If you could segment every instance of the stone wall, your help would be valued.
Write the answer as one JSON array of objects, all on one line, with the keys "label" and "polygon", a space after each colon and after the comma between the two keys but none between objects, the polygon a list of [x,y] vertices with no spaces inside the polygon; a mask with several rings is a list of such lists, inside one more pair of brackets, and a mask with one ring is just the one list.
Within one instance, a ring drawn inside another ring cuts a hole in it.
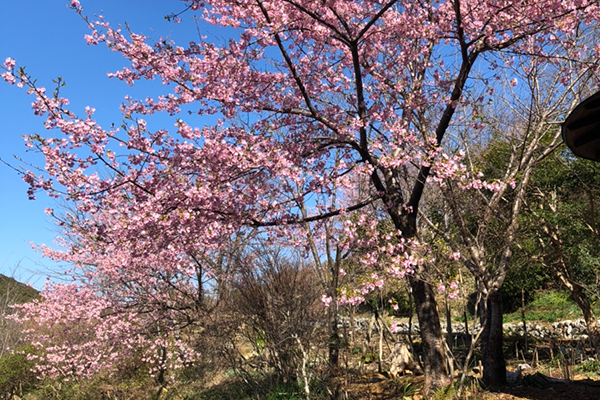
[{"label": "stone wall", "polygon": [[[581,318],[577,320],[567,320],[546,324],[538,322],[533,322],[527,323],[527,331],[528,337],[543,339],[555,338],[560,339],[587,339],[587,331],[585,323]],[[502,324],[506,336],[524,336],[523,324],[519,322]],[[370,322],[370,318],[356,318],[354,321],[354,329],[360,331],[367,330]],[[396,321],[396,329],[398,334],[407,334],[409,327],[408,322],[404,322]],[[465,333],[465,328],[464,324],[452,324],[453,333]],[[339,329],[349,328],[349,319],[344,319],[340,322]],[[480,328],[479,324],[473,325],[469,323],[469,333],[477,332]],[[419,334],[419,328],[418,324],[415,320],[412,324],[412,334]],[[442,330],[446,331],[445,323],[442,323]],[[377,333],[377,324],[374,324],[373,329]]]}]

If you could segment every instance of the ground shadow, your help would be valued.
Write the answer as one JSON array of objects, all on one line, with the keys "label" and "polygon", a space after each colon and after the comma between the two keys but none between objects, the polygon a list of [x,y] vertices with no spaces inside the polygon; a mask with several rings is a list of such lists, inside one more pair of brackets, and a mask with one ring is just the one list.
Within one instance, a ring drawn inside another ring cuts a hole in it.
[{"label": "ground shadow", "polygon": [[525,384],[508,386],[492,391],[500,394],[505,394],[499,399],[520,399],[543,400],[600,400],[600,382],[587,379],[573,380],[568,383],[549,382],[545,384],[535,384],[535,386]]}]

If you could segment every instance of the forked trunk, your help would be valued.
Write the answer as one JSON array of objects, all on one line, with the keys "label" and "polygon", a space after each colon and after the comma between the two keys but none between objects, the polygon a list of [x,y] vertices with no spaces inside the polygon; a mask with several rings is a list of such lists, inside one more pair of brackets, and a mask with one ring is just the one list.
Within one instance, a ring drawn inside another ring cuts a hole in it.
[{"label": "forked trunk", "polygon": [[442,331],[435,296],[435,292],[432,286],[416,276],[411,276],[409,279],[415,301],[417,315],[419,323],[424,355],[424,395],[427,396],[449,384],[451,376],[449,365],[450,361],[446,349],[446,345]]},{"label": "forked trunk", "polygon": [[489,387],[498,387],[506,384],[506,368],[503,350],[502,307],[502,299],[499,291],[494,291],[488,297],[486,310],[486,319],[481,338],[482,361],[483,367],[483,380],[485,385]]}]

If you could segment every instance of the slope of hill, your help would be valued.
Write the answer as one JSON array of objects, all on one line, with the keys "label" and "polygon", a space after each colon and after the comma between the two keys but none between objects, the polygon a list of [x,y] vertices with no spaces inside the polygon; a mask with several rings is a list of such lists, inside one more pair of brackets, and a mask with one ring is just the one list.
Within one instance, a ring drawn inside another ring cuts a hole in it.
[{"label": "slope of hill", "polygon": [[10,277],[0,274],[0,303],[7,304],[25,303],[35,299],[39,298],[39,292],[35,289],[25,284],[21,283]]}]

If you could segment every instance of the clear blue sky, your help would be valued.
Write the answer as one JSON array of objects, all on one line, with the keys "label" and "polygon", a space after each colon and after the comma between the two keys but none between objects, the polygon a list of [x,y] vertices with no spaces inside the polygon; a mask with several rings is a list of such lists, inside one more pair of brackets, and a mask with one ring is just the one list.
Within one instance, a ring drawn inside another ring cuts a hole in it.
[{"label": "clear blue sky", "polygon": [[[0,5],[0,62],[11,56],[21,66],[25,66],[28,73],[37,79],[40,86],[52,88],[52,80],[60,76],[68,83],[62,94],[70,100],[70,107],[80,115],[88,105],[97,109],[96,117],[102,126],[120,125],[121,117],[118,107],[125,95],[143,91],[145,96],[147,88],[130,88],[122,82],[106,77],[107,72],[112,72],[127,64],[121,56],[108,50],[105,46],[87,46],[83,36],[89,32],[87,26],[75,12],[67,7],[68,0],[1,0]],[[54,229],[50,220],[44,213],[45,208],[58,206],[54,201],[41,194],[36,201],[28,201],[26,192],[27,186],[14,171],[0,164],[0,272],[31,283],[38,288],[43,284],[48,270],[59,271],[60,267],[45,259],[31,249],[30,243],[53,245]],[[164,19],[166,15],[183,10],[185,4],[179,1],[149,0],[80,0],[85,12],[90,18],[100,13],[113,25],[127,23],[133,31],[154,38],[167,36],[183,43],[197,39],[196,28],[187,17],[182,24],[170,23]],[[32,99],[22,90],[2,82],[0,86],[0,156],[4,161],[15,162],[12,155],[18,155],[37,165],[43,165],[43,160],[25,151],[21,135],[33,133],[46,134],[41,118],[34,116],[30,106]],[[165,120],[163,128],[171,127],[173,122]]]}]

